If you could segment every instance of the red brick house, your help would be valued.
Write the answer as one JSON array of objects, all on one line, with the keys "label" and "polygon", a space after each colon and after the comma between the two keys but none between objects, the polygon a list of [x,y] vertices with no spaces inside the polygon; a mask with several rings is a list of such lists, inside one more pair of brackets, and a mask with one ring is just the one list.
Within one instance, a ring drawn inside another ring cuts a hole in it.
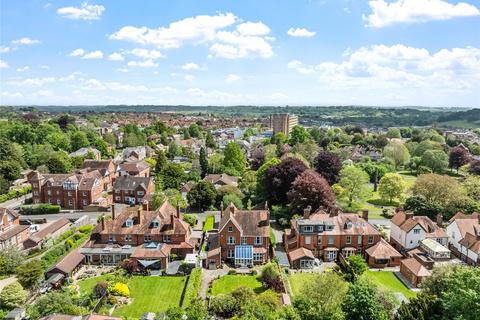
[{"label": "red brick house", "polygon": [[181,217],[180,212],[167,202],[155,211],[144,211],[142,206],[125,208],[117,217],[114,206],[112,206],[112,220],[107,221],[103,219],[93,230],[90,241],[81,249],[81,253],[85,255],[86,263],[95,263],[111,265],[115,265],[128,258],[133,258],[142,266],[157,269],[165,269],[173,255],[180,258],[185,257],[187,253],[192,253],[199,242],[192,238],[190,227]]},{"label": "red brick house", "polygon": [[32,195],[33,203],[47,203],[60,205],[62,208],[76,210],[82,209],[100,199],[104,190],[104,179],[101,173],[97,170],[90,171],[83,169],[71,174],[42,174],[36,170],[28,174],[28,181],[32,186]]},{"label": "red brick house", "polygon": [[142,204],[143,198],[151,194],[155,191],[155,186],[152,177],[121,176],[115,179],[113,190],[113,200],[115,203]]},{"label": "red brick house", "polygon": [[219,266],[223,260],[232,263],[237,266],[251,266],[255,264],[268,262],[270,259],[270,247],[269,234],[270,230],[268,209],[260,210],[239,210],[231,203],[225,210],[221,210],[221,217],[217,232],[210,233],[208,243],[207,262],[208,268],[212,265]]},{"label": "red brick house", "polygon": [[365,256],[366,250],[381,241],[381,237],[380,232],[373,227],[368,221],[368,212],[365,212],[362,217],[355,213],[341,213],[337,210],[327,213],[321,210],[314,214],[310,215],[310,210],[306,209],[302,218],[292,220],[291,229],[286,229],[284,236],[284,245],[287,253],[299,248],[304,248],[312,251],[314,257],[327,261],[336,261],[341,253],[345,259],[354,254],[359,254]]},{"label": "red brick house", "polygon": [[367,261],[370,266],[377,268],[392,267],[399,266],[402,255],[385,240],[382,237],[379,242],[366,250]]},{"label": "red brick house", "polygon": [[19,217],[17,213],[10,209],[4,208],[0,208],[0,249],[10,246],[16,246],[21,247],[23,242],[29,237],[30,233],[29,226],[21,225],[19,223]]},{"label": "red brick house", "polygon": [[89,171],[98,170],[103,178],[103,188],[106,192],[113,188],[113,183],[117,174],[116,166],[112,160],[85,160],[83,164],[82,169],[88,169]]}]

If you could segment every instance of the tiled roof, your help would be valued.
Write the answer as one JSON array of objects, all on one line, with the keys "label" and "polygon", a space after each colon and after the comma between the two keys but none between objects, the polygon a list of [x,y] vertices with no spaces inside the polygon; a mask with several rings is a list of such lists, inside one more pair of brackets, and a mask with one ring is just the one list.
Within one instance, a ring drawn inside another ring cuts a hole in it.
[{"label": "tiled roof", "polygon": [[25,225],[14,225],[14,226],[5,231],[1,233],[0,234],[0,241],[5,241],[17,235],[25,230],[29,228],[29,226]]},{"label": "tiled roof", "polygon": [[381,239],[378,243],[371,247],[366,250],[366,253],[370,256],[376,259],[390,259],[393,257],[402,257],[402,255],[396,250],[387,242],[382,238]]},{"label": "tiled roof", "polygon": [[238,180],[238,178],[233,176],[228,175],[224,173],[220,174],[210,174],[206,176],[205,176],[204,180],[211,182],[213,184],[222,183],[226,185],[236,185]]},{"label": "tiled roof", "polygon": [[119,164],[119,168],[118,171],[137,172],[143,171],[149,168],[149,164],[144,161],[138,161],[134,162],[127,162]]},{"label": "tiled roof", "polygon": [[445,231],[433,222],[429,217],[425,216],[418,216],[408,215],[402,211],[398,211],[391,220],[391,223],[394,224],[407,233],[417,225],[419,225],[423,228],[427,235],[427,237],[441,237],[446,238],[448,236]]},{"label": "tiled roof", "polygon": [[50,224],[39,231],[31,235],[29,239],[37,243],[41,241],[46,237],[57,231],[67,225],[71,223],[70,222],[69,220],[65,218],[61,218],[61,219],[55,221]]},{"label": "tiled roof", "polygon": [[425,277],[431,276],[431,272],[426,268],[419,262],[414,258],[409,258],[407,259],[401,260],[401,264],[402,264],[416,276]]},{"label": "tiled roof", "polygon": [[152,177],[148,177],[126,176],[121,176],[116,178],[113,188],[116,190],[127,190],[132,191],[136,190],[139,186],[144,187],[142,188],[146,190],[151,182],[153,182],[153,178]]},{"label": "tiled roof", "polygon": [[50,269],[50,270],[55,269],[55,268],[60,270],[67,274],[73,271],[84,259],[84,255],[79,252],[79,249],[76,249],[63,258],[63,259]]},{"label": "tiled roof", "polygon": [[8,208],[4,208],[0,207],[0,220],[3,219],[3,216],[8,213],[9,214],[13,216],[15,218],[19,217],[19,215],[13,210]]},{"label": "tiled roof", "polygon": [[314,256],[311,250],[301,247],[299,248],[298,248],[289,252],[288,255],[290,261],[295,261],[301,258],[306,257],[312,259],[314,259]]},{"label": "tiled roof", "polygon": [[256,236],[269,237],[269,214],[268,210],[240,210],[236,208],[233,204],[230,204],[224,211],[223,215],[220,221],[219,230],[222,230],[228,221],[232,221],[242,233],[242,236]]}]

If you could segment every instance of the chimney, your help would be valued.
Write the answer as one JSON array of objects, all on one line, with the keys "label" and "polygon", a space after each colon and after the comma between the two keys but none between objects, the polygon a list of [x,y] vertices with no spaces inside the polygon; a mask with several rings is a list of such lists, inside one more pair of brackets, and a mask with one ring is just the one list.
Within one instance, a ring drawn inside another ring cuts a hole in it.
[{"label": "chimney", "polygon": [[139,224],[142,224],[142,206],[139,206],[138,210],[137,208],[137,219]]},{"label": "chimney", "polygon": [[267,210],[269,210],[268,203],[268,201],[265,201],[264,209]]},{"label": "chimney", "polygon": [[441,228],[443,227],[443,215],[440,213],[439,212],[436,216],[436,221],[437,225]]},{"label": "chimney", "polygon": [[102,232],[104,229],[105,231],[105,218],[102,214],[101,219]]},{"label": "chimney", "polygon": [[413,218],[414,215],[413,212],[405,212],[405,220],[409,220],[409,219]]},{"label": "chimney", "polygon": [[113,202],[111,205],[111,210],[112,220],[115,220],[115,205]]},{"label": "chimney", "polygon": [[366,221],[368,221],[368,218],[369,210],[365,209],[366,210],[362,210],[362,218]]},{"label": "chimney", "polygon": [[339,210],[339,209],[335,207],[336,208],[331,209],[330,216],[333,217],[338,216]]},{"label": "chimney", "polygon": [[223,201],[221,201],[220,206],[220,218],[224,217],[223,216],[224,210],[224,205]]},{"label": "chimney", "polygon": [[310,206],[306,206],[308,207],[304,209],[303,218],[305,219],[309,219],[312,207],[309,205]]},{"label": "chimney", "polygon": [[232,214],[234,214],[235,210],[235,205],[234,207],[233,202],[229,207],[231,215]]},{"label": "chimney", "polygon": [[174,227],[174,220],[175,216],[176,215],[172,214],[170,216],[170,223],[172,227],[173,230]]},{"label": "chimney", "polygon": [[179,218],[180,218],[180,206],[181,205],[177,204],[176,209],[176,217]]}]

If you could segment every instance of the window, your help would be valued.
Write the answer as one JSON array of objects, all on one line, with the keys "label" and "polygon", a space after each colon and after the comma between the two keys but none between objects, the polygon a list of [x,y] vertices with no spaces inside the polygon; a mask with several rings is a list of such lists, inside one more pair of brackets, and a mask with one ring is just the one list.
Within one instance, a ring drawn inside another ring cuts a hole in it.
[{"label": "window", "polygon": [[130,235],[126,235],[124,239],[126,239],[124,240],[128,242],[132,241],[132,236]]},{"label": "window", "polygon": [[83,202],[83,205],[87,205],[88,203],[89,202],[85,199],[81,202]]},{"label": "window", "polygon": [[51,204],[51,197],[50,199],[49,197],[47,202],[50,204]]},{"label": "window", "polygon": [[234,251],[235,250],[232,249],[228,250],[228,254],[227,257],[230,258],[234,258],[235,254],[234,256]]},{"label": "window", "polygon": [[116,196],[115,198],[118,202],[119,200],[120,202],[121,198],[120,196]]},{"label": "window", "polygon": [[361,245],[363,241],[362,240],[362,235],[358,235],[357,239],[357,243],[360,245]]},{"label": "window", "polygon": [[156,220],[152,222],[152,227],[154,228],[158,228],[160,224],[159,221]]},{"label": "window", "polygon": [[51,190],[48,190],[47,193],[49,195],[51,195]]},{"label": "window", "polygon": [[261,245],[262,243],[262,238],[259,236],[257,236],[256,235],[254,244],[257,245]]},{"label": "window", "polygon": [[372,236],[368,236],[368,244],[372,244],[373,243],[374,237]]},{"label": "window", "polygon": [[61,200],[60,199],[56,199],[58,200],[56,201],[59,206],[61,204]]},{"label": "window", "polygon": [[328,236],[328,244],[333,244],[334,242],[334,237],[332,236]]},{"label": "window", "polygon": [[171,242],[171,238],[170,235],[163,235],[163,242]]},{"label": "window", "polygon": [[306,236],[305,239],[305,243],[306,245],[310,245],[311,243],[311,237],[310,236]]},{"label": "window", "polygon": [[70,206],[74,205],[73,204],[72,200],[68,200],[68,205]]},{"label": "window", "polygon": [[346,236],[346,244],[351,244],[352,242],[352,237],[350,236]]},{"label": "window", "polygon": [[227,244],[235,244],[235,238],[231,236],[230,235],[227,239]]},{"label": "window", "polygon": [[115,190],[115,193],[118,193],[116,194],[120,193],[120,190]]},{"label": "window", "polygon": [[243,245],[247,244],[247,237],[241,237],[241,241],[242,245]]},{"label": "window", "polygon": [[233,232],[233,227],[231,226],[228,227],[228,232]]},{"label": "window", "polygon": [[322,239],[323,237],[322,236],[318,236],[317,242],[318,244],[322,244]]},{"label": "window", "polygon": [[143,196],[144,195],[144,191],[138,191],[137,194],[139,196]]},{"label": "window", "polygon": [[259,262],[257,261],[262,261],[263,259],[263,254],[261,253],[254,253],[253,256],[253,260]]},{"label": "window", "polygon": [[313,226],[304,226],[303,229],[304,232],[313,232]]},{"label": "window", "polygon": [[420,234],[420,229],[414,229],[414,234]]},{"label": "window", "polygon": [[109,235],[109,237],[108,241],[111,242],[115,241],[115,236],[111,235]]},{"label": "window", "polygon": [[151,235],[144,235],[144,242],[148,242],[152,241]]},{"label": "window", "polygon": [[319,225],[318,229],[319,227],[319,232],[323,232],[324,228],[324,226],[323,225]]},{"label": "window", "polygon": [[132,227],[133,225],[133,220],[132,219],[128,219],[127,221],[126,219],[125,225],[126,223],[126,227]]}]

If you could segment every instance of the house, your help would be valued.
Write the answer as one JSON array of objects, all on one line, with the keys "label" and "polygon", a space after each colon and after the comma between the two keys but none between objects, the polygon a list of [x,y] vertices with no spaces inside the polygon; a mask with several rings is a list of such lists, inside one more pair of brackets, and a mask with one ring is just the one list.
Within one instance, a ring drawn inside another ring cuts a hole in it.
[{"label": "house", "polygon": [[128,147],[124,149],[123,150],[121,154],[117,157],[116,156],[116,160],[121,162],[124,161],[138,161],[143,160],[148,157],[152,155],[152,151],[150,147],[142,146],[138,146],[136,147]]},{"label": "house", "polygon": [[403,253],[420,245],[420,242],[424,239],[431,238],[444,246],[448,246],[448,236],[444,230],[438,225],[442,224],[440,215],[437,218],[437,225],[428,216],[414,216],[413,213],[404,212],[403,210],[399,209],[391,220],[391,226],[390,243],[398,250]]},{"label": "house", "polygon": [[451,217],[449,225],[446,227],[446,231],[449,237],[449,247],[455,255],[463,261],[470,265],[476,266],[480,266],[480,213],[474,213],[471,215],[467,215],[460,212]]},{"label": "house", "polygon": [[268,208],[261,210],[239,210],[232,203],[225,209],[222,208],[218,231],[209,234],[208,244],[207,261],[206,263],[209,268],[213,265],[219,266],[223,260],[230,262],[236,266],[251,266],[258,263],[264,263],[270,260],[270,246],[269,235],[270,229]]},{"label": "house", "polygon": [[23,242],[23,246],[25,249],[29,249],[37,247],[42,247],[49,239],[53,239],[58,238],[61,234],[69,229],[71,224],[69,220],[65,218],[61,218],[46,226],[39,231],[33,234],[27,239]]},{"label": "house", "polygon": [[326,261],[336,261],[340,254],[347,258],[353,254],[358,254],[365,255],[365,250],[377,244],[381,239],[380,232],[375,229],[368,221],[368,211],[364,212],[362,217],[355,213],[339,213],[338,209],[334,209],[330,213],[320,210],[314,214],[310,214],[310,208],[306,208],[302,218],[292,219],[291,224],[291,229],[286,229],[284,236],[284,244],[286,252],[288,253],[299,248],[303,248],[312,251],[313,256]]},{"label": "house", "polygon": [[30,236],[30,230],[29,226],[25,225],[20,225],[19,220],[19,215],[14,211],[10,209],[4,208],[0,208],[0,249],[2,249],[14,245],[12,246],[23,247],[22,243]]},{"label": "house", "polygon": [[145,196],[154,193],[155,187],[152,177],[121,176],[121,177],[116,178],[113,188],[114,194],[113,193],[115,203],[142,204],[142,201]]},{"label": "house", "polygon": [[233,186],[237,187],[238,185],[238,178],[233,176],[228,175],[224,173],[220,174],[210,174],[206,176],[203,180],[211,182],[214,186],[217,189],[223,186]]},{"label": "house", "polygon": [[90,160],[86,159],[83,164],[82,169],[87,169],[88,171],[92,171],[96,170],[99,171],[103,178],[103,187],[104,191],[110,191],[113,186],[113,182],[116,176],[116,166],[112,160]]},{"label": "house", "polygon": [[93,155],[93,160],[101,160],[101,153],[98,149],[90,147],[86,148],[81,148],[69,154],[69,157],[81,157],[86,158],[90,155]]},{"label": "house", "polygon": [[78,249],[76,249],[68,254],[55,265],[45,272],[45,277],[49,283],[54,284],[51,280],[59,276],[60,282],[56,283],[57,285],[62,284],[64,280],[75,272],[83,262],[86,257],[80,253]]},{"label": "house", "polygon": [[187,195],[190,191],[195,185],[196,183],[192,181],[190,181],[186,183],[181,187],[181,192],[183,199],[187,199]]},{"label": "house", "polygon": [[37,171],[32,171],[28,176],[28,180],[32,187],[32,195],[33,203],[47,203],[60,205],[62,208],[75,210],[82,209],[102,198],[102,194],[104,190],[104,178],[98,170],[89,171],[88,169],[82,169],[70,174],[42,174]]},{"label": "house", "polygon": [[392,267],[399,266],[402,255],[386,241],[382,237],[379,242],[365,251],[367,259],[369,266],[377,268]]},{"label": "house", "polygon": [[127,162],[119,164],[117,169],[119,177],[120,176],[125,176],[130,175],[128,176],[146,177],[150,176],[150,166],[144,161],[137,161],[135,162]]},{"label": "house", "polygon": [[80,251],[85,257],[87,263],[115,265],[126,259],[133,258],[141,268],[166,269],[172,257],[184,258],[188,253],[192,253],[199,244],[191,236],[190,226],[182,219],[178,208],[176,209],[166,201],[155,211],[144,211],[142,207],[127,207],[120,214],[116,215],[114,206],[112,206],[112,220],[107,221],[103,219],[93,230],[90,240]]},{"label": "house", "polygon": [[288,253],[288,259],[292,268],[297,269],[308,269],[313,267],[314,266],[315,258],[311,250],[301,247],[296,249],[292,250]]}]

